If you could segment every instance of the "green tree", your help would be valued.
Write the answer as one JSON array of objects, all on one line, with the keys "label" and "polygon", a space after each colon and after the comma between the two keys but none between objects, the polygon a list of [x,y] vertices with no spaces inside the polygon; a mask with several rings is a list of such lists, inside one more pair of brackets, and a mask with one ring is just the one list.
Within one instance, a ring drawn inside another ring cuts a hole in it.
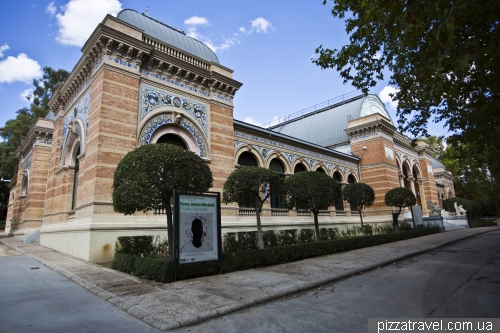
[{"label": "green tree", "polygon": [[[168,236],[169,244],[173,244],[172,213],[170,202],[174,188],[206,191],[212,186],[213,181],[212,172],[206,163],[198,155],[179,147],[168,144],[152,144],[142,146],[128,153],[119,163],[114,174],[112,199],[115,211],[129,215],[139,211],[145,212],[153,210],[164,210],[167,216]],[[173,248],[170,248],[170,254],[173,255]]]},{"label": "green tree", "polygon": [[235,202],[242,206],[253,207],[256,213],[258,236],[258,244],[260,249],[264,249],[263,232],[262,234],[261,217],[262,207],[265,201],[270,197],[271,193],[281,194],[284,189],[284,182],[280,176],[272,170],[253,166],[248,166],[233,171],[229,176],[224,184],[222,200],[225,203]]},{"label": "green tree", "polygon": [[403,131],[408,131],[416,137],[427,134],[426,124],[432,116],[437,121],[444,120],[451,131],[461,132],[471,141],[498,137],[500,118],[497,107],[500,103],[500,83],[497,78],[500,73],[500,57],[498,50],[500,43],[500,26],[498,18],[500,2],[495,0],[465,0],[449,1],[443,0],[412,2],[390,1],[333,0],[332,15],[346,21],[346,31],[349,35],[350,43],[339,50],[318,47],[316,51],[319,57],[312,61],[322,68],[336,68],[345,82],[351,81],[354,86],[366,92],[379,80],[383,80],[387,68],[391,73],[390,84],[398,89],[392,99],[398,101],[399,128]]},{"label": "green tree", "polygon": [[361,225],[363,228],[363,217],[362,213],[364,208],[371,206],[374,202],[375,198],[375,194],[373,189],[367,184],[363,183],[352,183],[345,186],[342,192],[343,198],[349,202],[350,206],[355,208],[359,213],[361,221]]},{"label": "green tree", "polygon": [[395,188],[388,191],[385,196],[384,200],[386,205],[398,208],[398,216],[399,216],[403,207],[407,207],[412,206],[416,204],[416,198],[412,191],[402,187],[398,187],[400,188]]},{"label": "green tree", "polygon": [[287,195],[287,204],[290,209],[300,209],[304,208],[308,209],[313,213],[316,237],[316,241],[320,241],[320,235],[318,221],[318,215],[320,210],[335,205],[337,199],[341,197],[341,189],[337,182],[324,173],[311,171],[306,171],[290,175],[285,182],[285,187]]},{"label": "green tree", "polygon": [[[22,143],[31,127],[35,124],[38,118],[46,117],[49,111],[48,102],[52,94],[63,81],[69,76],[69,72],[61,69],[55,70],[46,66],[43,70],[44,73],[42,79],[32,81],[35,87],[34,94],[27,99],[31,101],[30,108],[22,108],[16,112],[16,118],[7,121],[0,134],[2,140],[0,143],[0,178],[10,179],[16,174],[18,162],[15,152]],[[0,185],[0,199],[5,202],[8,195],[8,188],[4,185]]]},{"label": "green tree", "polygon": [[445,140],[444,136],[437,136],[431,135],[425,138],[420,138],[417,140],[421,140],[429,144],[430,148],[434,150],[433,157],[437,159],[444,153],[445,149]]},{"label": "green tree", "polygon": [[55,70],[50,67],[43,67],[43,75],[42,79],[34,79],[33,84],[35,87],[33,94],[29,99],[30,101],[32,98],[32,111],[35,113],[41,113],[40,117],[45,117],[49,110],[48,103],[52,95],[57,89],[68,77],[70,73],[63,69]]},{"label": "green tree", "polygon": [[462,197],[471,200],[480,200],[488,202],[493,202],[496,207],[497,212],[500,212],[500,184],[498,178],[499,171],[495,169],[499,164],[498,160],[500,156],[497,156],[492,152],[494,143],[489,143],[484,147],[474,143],[465,143],[461,141],[456,137],[452,137],[447,140],[448,146],[438,160],[453,174],[454,180],[455,193],[457,197]]}]

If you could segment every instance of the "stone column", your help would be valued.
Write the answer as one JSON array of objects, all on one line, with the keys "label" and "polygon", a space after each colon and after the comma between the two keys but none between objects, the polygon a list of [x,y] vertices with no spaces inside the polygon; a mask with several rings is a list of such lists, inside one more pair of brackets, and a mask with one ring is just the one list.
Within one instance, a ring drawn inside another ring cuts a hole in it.
[{"label": "stone column", "polygon": [[406,187],[404,185],[404,176],[402,172],[399,172],[398,174],[400,187],[404,187],[402,188]]},{"label": "stone column", "polygon": [[409,177],[408,180],[410,184],[411,191],[413,192],[416,197],[417,194],[415,188],[414,182],[414,178],[413,177]]}]

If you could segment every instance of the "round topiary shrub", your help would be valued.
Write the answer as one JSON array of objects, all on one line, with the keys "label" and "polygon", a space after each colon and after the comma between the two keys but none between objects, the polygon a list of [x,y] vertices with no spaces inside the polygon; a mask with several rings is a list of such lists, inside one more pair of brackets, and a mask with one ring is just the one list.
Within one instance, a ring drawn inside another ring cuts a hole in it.
[{"label": "round topiary shrub", "polygon": [[401,187],[395,188],[388,191],[385,196],[385,204],[388,206],[393,206],[399,208],[398,217],[403,207],[407,207],[412,206],[416,204],[416,200],[415,196],[411,190]]}]

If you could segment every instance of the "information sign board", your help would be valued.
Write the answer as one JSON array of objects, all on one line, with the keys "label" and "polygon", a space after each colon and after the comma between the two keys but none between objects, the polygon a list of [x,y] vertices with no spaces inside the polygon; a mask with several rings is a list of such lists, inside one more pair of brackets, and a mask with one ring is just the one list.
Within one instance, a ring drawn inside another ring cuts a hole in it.
[{"label": "information sign board", "polygon": [[183,191],[174,191],[174,224],[175,242],[174,246],[175,260],[178,265],[211,261],[220,261],[221,255],[221,231],[220,208],[220,194],[210,192],[199,194],[199,193]]}]

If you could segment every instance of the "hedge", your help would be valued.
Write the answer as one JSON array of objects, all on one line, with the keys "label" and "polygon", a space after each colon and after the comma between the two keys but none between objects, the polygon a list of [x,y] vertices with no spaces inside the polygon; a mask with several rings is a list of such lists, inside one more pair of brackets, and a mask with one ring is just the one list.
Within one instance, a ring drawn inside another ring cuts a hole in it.
[{"label": "hedge", "polygon": [[[319,242],[312,242],[293,245],[235,252],[223,252],[222,257],[222,265],[223,273],[227,273],[254,268],[262,266],[281,264],[294,261],[367,247],[438,233],[440,228],[425,228],[389,234],[364,236],[344,238],[340,238]],[[122,253],[116,253],[112,265],[113,269],[131,274],[140,278],[162,282],[173,282],[173,268],[172,261],[168,258],[151,258]],[[179,280],[215,274],[219,271],[217,262],[184,265],[177,267],[177,276]]]}]

